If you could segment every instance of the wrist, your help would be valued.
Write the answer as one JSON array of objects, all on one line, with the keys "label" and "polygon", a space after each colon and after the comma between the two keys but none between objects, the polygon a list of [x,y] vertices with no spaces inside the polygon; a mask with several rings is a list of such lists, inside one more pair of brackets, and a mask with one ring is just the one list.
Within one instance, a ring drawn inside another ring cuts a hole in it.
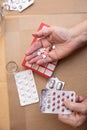
[{"label": "wrist", "polygon": [[80,30],[78,30],[75,28],[76,29],[72,28],[71,27],[70,32],[71,40],[75,42],[73,43],[75,43],[77,48],[79,48],[86,45],[87,43],[87,32],[86,31],[80,32]]},{"label": "wrist", "polygon": [[75,38],[76,39],[77,39],[79,45],[82,46],[86,45],[87,43],[87,20],[84,21],[75,26],[70,29],[71,36]]}]

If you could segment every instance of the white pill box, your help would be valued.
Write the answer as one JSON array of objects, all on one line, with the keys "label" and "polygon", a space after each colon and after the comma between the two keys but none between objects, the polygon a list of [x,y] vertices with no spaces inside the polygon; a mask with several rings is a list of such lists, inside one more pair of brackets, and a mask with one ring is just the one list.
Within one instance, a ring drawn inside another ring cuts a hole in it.
[{"label": "white pill box", "polygon": [[32,71],[33,70],[24,70],[26,71],[22,71],[14,73],[15,83],[16,81],[16,86],[18,93],[20,104],[22,106],[29,105],[30,104],[37,103],[39,101],[38,92],[37,94],[37,89],[34,78]]},{"label": "white pill box", "polygon": [[21,12],[30,6],[34,3],[34,0],[7,0],[2,4],[5,6],[9,6],[9,10],[12,10]]}]

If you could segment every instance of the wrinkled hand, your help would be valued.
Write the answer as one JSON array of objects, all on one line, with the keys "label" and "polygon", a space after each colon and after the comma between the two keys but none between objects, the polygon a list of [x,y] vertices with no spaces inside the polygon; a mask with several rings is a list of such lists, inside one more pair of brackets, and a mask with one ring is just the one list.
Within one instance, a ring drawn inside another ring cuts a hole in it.
[{"label": "wrinkled hand", "polygon": [[87,117],[87,99],[84,98],[80,96],[77,96],[77,100],[76,103],[69,102],[65,102],[65,106],[74,112],[70,115],[58,115],[58,119],[61,121],[74,127],[78,127],[84,123],[86,121]]},{"label": "wrinkled hand", "polygon": [[[69,30],[61,27],[49,27],[44,29],[43,29],[33,34],[34,37],[39,38],[39,39],[35,44],[31,45],[31,46],[26,52],[26,61],[28,61],[30,63],[43,64],[49,62],[55,61],[63,58],[70,54],[74,49],[75,43],[74,45],[75,41],[72,37]],[[39,56],[37,55],[38,51],[41,48],[46,48],[46,49],[48,53],[47,57],[46,58],[42,58],[42,57],[40,54]],[[52,45],[54,45],[55,43],[55,49],[52,49]]]}]

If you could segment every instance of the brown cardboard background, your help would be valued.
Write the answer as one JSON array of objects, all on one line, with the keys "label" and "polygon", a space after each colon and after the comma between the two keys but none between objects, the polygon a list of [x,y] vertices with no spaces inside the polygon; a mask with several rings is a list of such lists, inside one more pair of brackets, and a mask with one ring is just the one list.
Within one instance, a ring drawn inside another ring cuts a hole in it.
[{"label": "brown cardboard background", "polygon": [[[23,61],[25,51],[31,43],[32,39],[33,38],[31,34],[36,31],[40,23],[42,22],[46,23],[50,25],[55,25],[59,26],[70,27],[78,23],[87,18],[87,14],[65,14],[59,15],[61,14],[57,15],[37,15],[14,17],[7,17],[6,20],[6,63],[7,63],[11,60],[15,61],[18,65],[19,66],[19,70],[23,70],[24,69],[21,65],[22,59]],[[15,84],[13,75],[9,74],[7,74],[8,89],[9,99],[10,120],[10,122],[11,130],[64,130],[73,130],[75,129],[71,127],[62,123],[57,119],[57,115],[47,114],[41,114],[39,110],[39,103],[26,106],[27,107],[20,107],[19,102],[18,96]],[[60,61],[59,62],[54,73],[54,75],[65,82],[65,86],[64,90],[73,90],[77,92],[79,94],[87,97],[87,50],[87,46],[75,52],[74,53],[74,54]],[[45,88],[45,85],[47,81],[48,80],[35,73],[34,74],[35,80],[36,82],[39,95],[42,88]],[[81,127],[76,129],[82,130],[86,130],[87,128],[87,122]]]}]

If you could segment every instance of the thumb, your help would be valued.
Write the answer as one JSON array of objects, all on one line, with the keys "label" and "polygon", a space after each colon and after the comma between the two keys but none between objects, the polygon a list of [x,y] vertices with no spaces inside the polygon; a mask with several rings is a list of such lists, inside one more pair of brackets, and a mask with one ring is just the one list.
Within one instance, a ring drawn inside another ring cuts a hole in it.
[{"label": "thumb", "polygon": [[52,31],[51,27],[47,27],[49,28],[44,28],[41,30],[37,32],[32,34],[34,37],[40,38],[49,36],[52,32]]},{"label": "thumb", "polygon": [[85,107],[83,103],[79,103],[67,102],[65,101],[64,103],[66,107],[75,112],[79,112],[83,114],[85,114]]}]

